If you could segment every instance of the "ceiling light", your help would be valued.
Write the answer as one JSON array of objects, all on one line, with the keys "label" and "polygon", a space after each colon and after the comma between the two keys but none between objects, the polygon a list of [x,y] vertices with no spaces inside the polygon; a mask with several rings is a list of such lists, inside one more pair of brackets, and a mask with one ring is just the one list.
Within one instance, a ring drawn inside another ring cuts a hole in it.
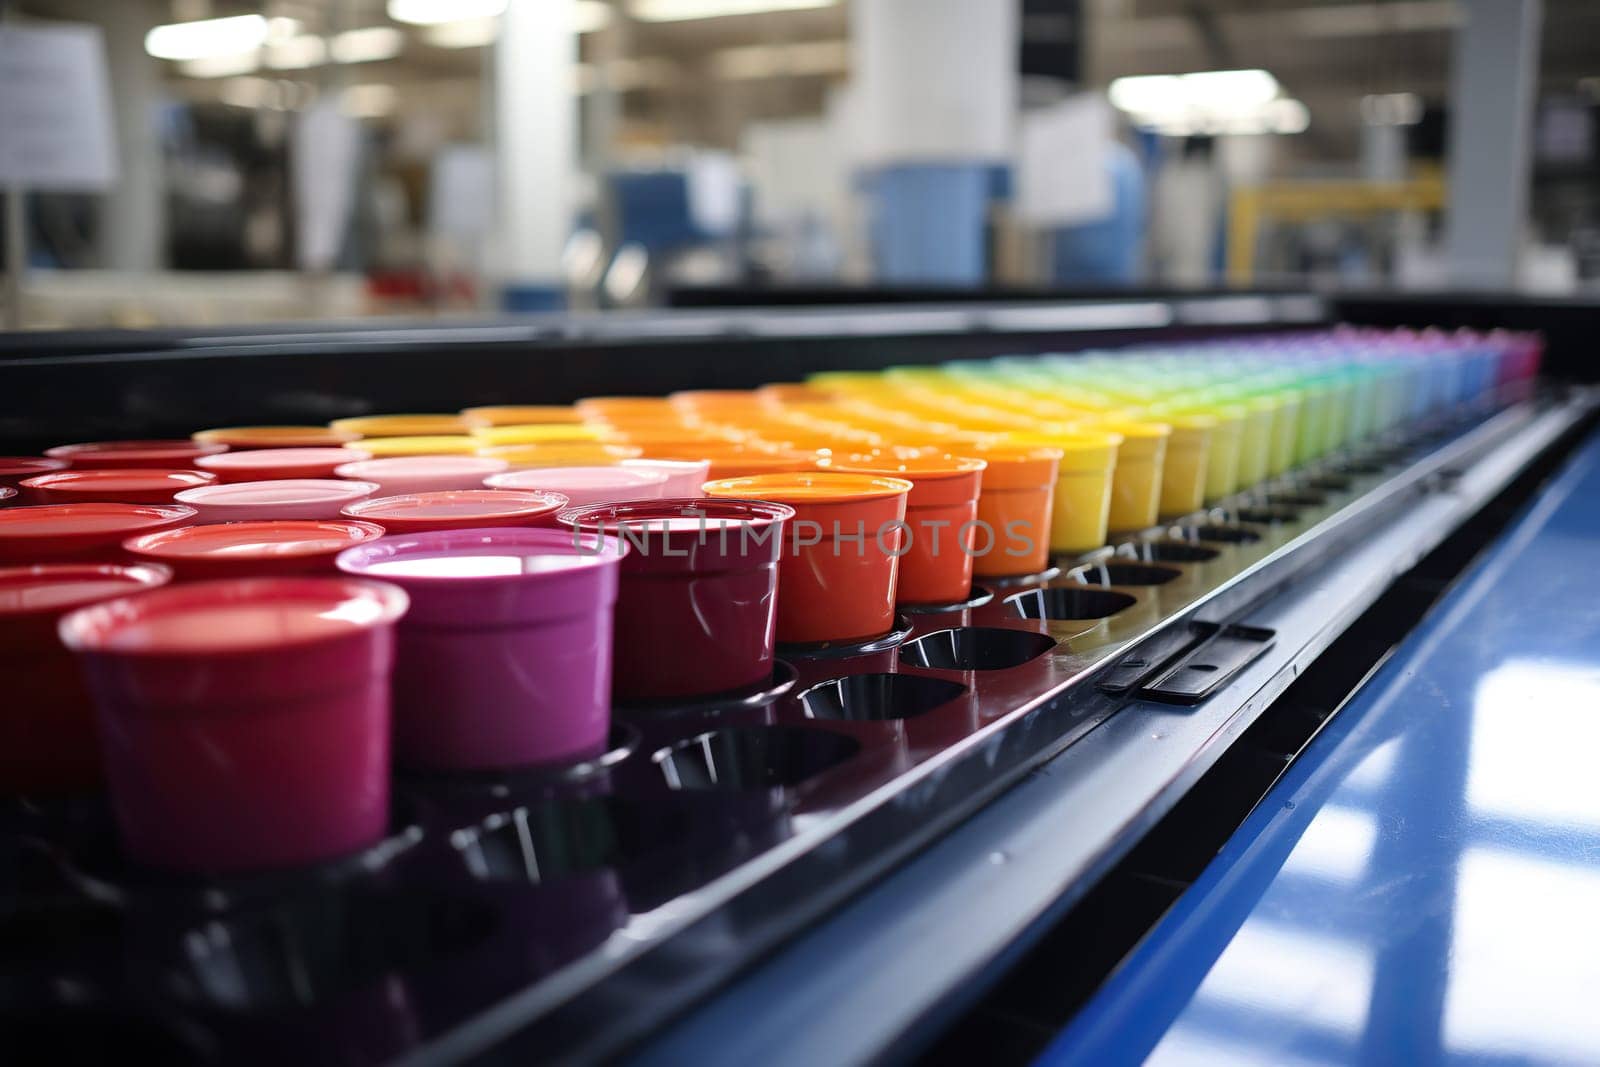
[{"label": "ceiling light", "polygon": [[580,34],[595,32],[609,25],[612,15],[611,5],[603,0],[576,0],[573,10],[574,31]]},{"label": "ceiling light", "polygon": [[482,47],[492,44],[499,36],[499,19],[492,17],[486,17],[441,23],[424,27],[422,35],[425,42],[435,47],[448,49]]},{"label": "ceiling light", "polygon": [[259,68],[258,52],[253,51],[246,52],[203,57],[181,62],[178,66],[179,72],[186,77],[197,78],[212,78],[227,77],[252,73]]},{"label": "ceiling light", "polygon": [[1253,69],[1119,78],[1110,84],[1108,95],[1112,104],[1137,125],[1170,135],[1300,133],[1309,125],[1309,113],[1302,102],[1283,96],[1279,82],[1266,70]]},{"label": "ceiling light", "polygon": [[340,98],[340,107],[346,114],[359,118],[377,118],[391,113],[396,106],[398,94],[394,86],[380,83],[352,85],[343,91]]},{"label": "ceiling light", "polygon": [[388,0],[387,9],[388,16],[396,21],[419,25],[431,25],[497,16],[503,13],[507,6],[507,0]]},{"label": "ceiling light", "polygon": [[386,60],[399,55],[404,46],[404,32],[394,27],[378,26],[342,32],[333,37],[328,52],[337,63],[359,63]]},{"label": "ceiling light", "polygon": [[654,22],[682,21],[730,16],[760,14],[830,7],[836,5],[836,0],[630,0],[628,9],[631,16],[641,21]]},{"label": "ceiling light", "polygon": [[306,69],[325,63],[327,56],[327,46],[323,38],[309,34],[289,38],[285,41],[267,44],[265,51],[265,65],[271,69],[284,70]]},{"label": "ceiling light", "polygon": [[180,61],[251,52],[265,43],[269,35],[268,20],[258,14],[253,14],[162,25],[149,30],[145,38],[145,51],[154,58]]}]

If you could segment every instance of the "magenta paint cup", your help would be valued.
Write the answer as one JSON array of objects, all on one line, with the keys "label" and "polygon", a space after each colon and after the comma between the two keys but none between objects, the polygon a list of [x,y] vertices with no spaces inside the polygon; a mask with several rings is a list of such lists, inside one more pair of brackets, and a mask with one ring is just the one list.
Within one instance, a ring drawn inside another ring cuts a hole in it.
[{"label": "magenta paint cup", "polygon": [[690,498],[703,496],[702,487],[710,478],[709,474],[711,463],[709,459],[689,460],[641,459],[625,459],[618,465],[626,469],[651,470],[668,475],[661,496],[665,498]]},{"label": "magenta paint cup", "polygon": [[412,609],[398,630],[398,656],[394,678],[394,740],[397,765],[423,770],[460,771],[564,763],[601,753],[610,730],[612,627],[620,561],[627,548],[614,540],[586,551],[574,546],[571,536],[560,530],[501,527],[395,535],[341,552],[336,562],[344,573],[392,581],[410,594]]},{"label": "magenta paint cup", "polygon": [[341,510],[371,498],[378,488],[375,483],[335,479],[282,479],[213,485],[179,492],[173,498],[179,503],[196,509],[198,523],[270,520],[335,520],[341,518]]},{"label": "magenta paint cup", "polygon": [[576,507],[596,503],[660,498],[668,479],[666,473],[627,469],[615,465],[537,468],[493,475],[485,480],[486,487],[498,489],[558,491],[569,499],[569,506]]},{"label": "magenta paint cup", "polygon": [[786,522],[796,514],[788,505],[758,501],[682,498],[667,500],[592,505],[563,512],[557,519],[572,532],[569,537],[593,550],[599,535],[615,537],[631,549],[621,563],[622,580],[617,607],[614,689],[619,702],[661,702],[739,689],[765,681],[773,672],[778,566]]},{"label": "magenta paint cup", "polygon": [[309,864],[358,850],[382,839],[388,823],[390,766],[390,675],[394,659],[394,624],[407,608],[407,596],[397,586],[342,577],[241,579],[176,585],[87,607],[63,617],[58,631],[64,644],[78,655],[93,698],[112,803],[126,854],[138,864],[191,873],[230,873]]},{"label": "magenta paint cup", "polygon": [[375,483],[380,487],[373,495],[379,497],[481,488],[485,478],[507,471],[509,464],[505,460],[488,457],[457,455],[431,455],[427,456],[395,456],[344,463],[335,469],[336,476],[353,480]]}]

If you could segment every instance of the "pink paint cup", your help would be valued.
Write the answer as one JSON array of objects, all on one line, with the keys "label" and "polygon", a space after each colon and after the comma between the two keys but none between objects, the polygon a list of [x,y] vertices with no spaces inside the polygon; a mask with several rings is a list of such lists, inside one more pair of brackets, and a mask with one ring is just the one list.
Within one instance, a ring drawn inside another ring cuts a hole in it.
[{"label": "pink paint cup", "polygon": [[366,455],[347,447],[296,447],[255,449],[228,452],[195,460],[196,468],[214,473],[222,483],[234,483],[294,479],[334,479],[336,469]]},{"label": "pink paint cup", "polygon": [[407,595],[395,586],[340,577],[243,579],[177,585],[80,609],[62,619],[58,632],[67,647],[77,653],[95,703],[112,803],[126,852],[138,864],[193,873],[225,873],[299,865],[325,860],[372,845],[386,833],[389,803],[390,674],[394,658],[394,623],[406,611]]},{"label": "pink paint cup", "polygon": [[335,472],[338,477],[376,483],[380,487],[375,496],[382,497],[430,492],[476,489],[483,485],[486,478],[507,471],[509,464],[504,460],[490,457],[451,455],[397,456],[343,463]]},{"label": "pink paint cup", "polygon": [[481,529],[493,527],[513,527],[554,526],[554,515],[567,506],[569,500],[561,493],[491,489],[469,489],[376,497],[351,506],[343,512],[344,517],[378,524],[391,534],[405,534],[461,529]]},{"label": "pink paint cup", "polygon": [[494,475],[485,480],[486,487],[500,489],[539,490],[555,491],[568,497],[570,506],[576,507],[594,503],[660,498],[669,477],[665,473],[626,469],[618,465],[539,468]]},{"label": "pink paint cup", "polygon": [[598,552],[580,550],[565,531],[495,528],[391,536],[341,553],[336,563],[347,574],[380,578],[403,587],[411,598],[412,610],[399,629],[399,652],[394,677],[396,762],[409,768],[458,771],[567,762],[603,751],[610,728],[612,629],[622,545],[612,541]]},{"label": "pink paint cup", "polygon": [[773,672],[779,555],[782,551],[785,523],[795,515],[787,505],[757,501],[682,498],[669,500],[598,504],[563,512],[559,520],[579,543],[594,548],[596,536],[611,535],[632,549],[621,562],[622,579],[617,608],[614,690],[619,701],[659,702],[740,689],[765,681]]},{"label": "pink paint cup", "polygon": [[710,478],[711,461],[707,459],[701,460],[627,459],[618,464],[623,468],[656,471],[667,475],[668,479],[661,494],[663,498],[687,498],[704,496],[702,487]]},{"label": "pink paint cup", "polygon": [[171,579],[171,571],[159,565],[68,564],[0,568],[0,671],[7,679],[7,698],[0,702],[0,792],[50,793],[96,788],[102,780],[100,746],[95,732],[94,709],[75,660],[62,643],[57,631],[60,617],[75,609],[161,586]]},{"label": "pink paint cup", "polygon": [[215,485],[180,492],[174,498],[180,503],[194,508],[198,514],[196,521],[201,524],[240,521],[273,520],[331,520],[340,518],[342,510],[371,497],[378,487],[373,483],[331,479],[283,479]]}]

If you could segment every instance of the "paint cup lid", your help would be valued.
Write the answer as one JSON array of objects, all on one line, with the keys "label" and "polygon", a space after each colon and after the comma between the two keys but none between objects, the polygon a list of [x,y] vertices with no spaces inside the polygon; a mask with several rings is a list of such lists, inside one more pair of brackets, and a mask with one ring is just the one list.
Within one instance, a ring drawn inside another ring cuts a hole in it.
[{"label": "paint cup lid", "polygon": [[340,553],[336,563],[343,573],[392,581],[408,590],[412,598],[411,621],[479,630],[505,624],[530,622],[600,610],[616,603],[618,564],[628,553],[628,547],[611,537],[582,546],[564,529],[499,528],[417,532],[392,536]]},{"label": "paint cup lid", "polygon": [[158,560],[271,560],[332,554],[384,536],[384,529],[376,524],[349,520],[258,520],[176,528],[130,538],[122,544],[129,553]]},{"label": "paint cup lid", "polygon": [[333,430],[365,438],[378,437],[407,437],[445,435],[464,435],[467,431],[467,425],[461,416],[453,414],[396,414],[353,417],[334,420],[328,425]]},{"label": "paint cup lid", "polygon": [[[371,495],[378,487],[375,483],[332,479],[280,479],[209,486],[181,492],[176,499],[181,503],[192,505],[213,517],[235,514],[238,518],[273,517],[270,512],[304,508],[337,510]],[[289,518],[294,516],[285,514],[278,517]]]},{"label": "paint cup lid", "polygon": [[31,477],[41,474],[67,469],[69,465],[66,460],[42,457],[0,456],[0,479],[17,479]]},{"label": "paint cup lid", "polygon": [[0,568],[0,618],[31,618],[57,615],[80,606],[161,586],[170,581],[172,571],[158,564],[115,565],[111,564],[73,564],[69,563]]},{"label": "paint cup lid", "polygon": [[575,407],[547,405],[497,405],[467,408],[461,411],[460,416],[467,426],[474,428],[493,426],[564,423],[578,423],[583,421],[583,416]]},{"label": "paint cup lid", "polygon": [[643,449],[636,446],[584,441],[563,441],[515,445],[490,446],[479,449],[477,455],[505,460],[511,468],[606,464],[643,456]]},{"label": "paint cup lid", "polygon": [[477,451],[481,444],[479,440],[467,434],[450,435],[385,436],[364,438],[345,447],[359,451],[371,457],[446,455],[470,455]]},{"label": "paint cup lid", "polygon": [[[581,494],[593,500],[615,499],[620,500],[659,496],[668,479],[667,473],[625,467],[617,465],[538,468],[493,475],[485,480],[486,487],[501,489],[554,490],[574,500]],[[596,493],[612,495],[596,497]]]},{"label": "paint cup lid", "polygon": [[475,427],[472,434],[479,447],[550,442],[600,440],[605,433],[604,429],[595,425],[575,423],[556,423],[552,424],[522,424]]},{"label": "paint cup lid", "polygon": [[754,567],[776,561],[782,550],[782,537],[770,535],[745,536],[743,530],[760,531],[793,518],[796,511],[787,505],[769,500],[682,498],[597,503],[563,511],[557,519],[580,544],[594,549],[596,535],[611,537],[633,549],[623,562],[624,573],[706,573]]},{"label": "paint cup lid", "polygon": [[245,578],[172,585],[136,596],[112,600],[73,612],[60,621],[61,641],[74,650],[141,656],[228,654],[274,651],[335,639],[395,623],[410,603],[404,591],[392,584],[341,577],[320,578]]},{"label": "paint cup lid", "polygon": [[[310,446],[286,448],[269,448],[230,452],[196,460],[196,466],[203,470],[235,475],[258,475],[266,480],[273,471],[332,471],[340,464],[349,464],[360,450],[336,446],[323,447]],[[292,474],[283,474],[285,478],[296,476]]]},{"label": "paint cup lid", "polygon": [[704,488],[708,496],[773,501],[784,503],[838,503],[888,498],[908,494],[913,487],[912,482],[899,478],[840,472],[789,472],[733,478],[708,482]]},{"label": "paint cup lid", "polygon": [[489,457],[462,455],[427,455],[423,456],[396,456],[353,461],[335,468],[334,473],[343,478],[357,480],[370,480],[381,484],[388,480],[402,480],[412,478],[461,476],[484,478],[507,470],[508,465],[505,461]]},{"label": "paint cup lid", "polygon": [[568,506],[568,498],[557,492],[499,489],[479,489],[417,493],[376,498],[346,507],[344,517],[378,523],[393,533],[437,529],[470,527],[479,521],[487,525],[529,522],[554,514]]},{"label": "paint cup lid", "polygon": [[177,468],[191,466],[198,457],[218,454],[227,450],[228,445],[180,439],[130,440],[81,443],[57,446],[46,450],[46,457],[68,461],[71,466],[84,468],[95,467]]},{"label": "paint cup lid", "polygon": [[77,541],[86,546],[103,543],[114,544],[129,536],[156,528],[176,525],[194,518],[196,509],[178,504],[152,504],[142,505],[101,502],[86,502],[0,509],[0,542],[18,547],[32,541],[42,542],[53,548],[60,548],[63,541]]},{"label": "paint cup lid", "polygon": [[194,441],[211,444],[222,444],[237,449],[281,449],[337,446],[357,439],[358,434],[322,426],[266,425],[217,428],[199,431],[191,436]]},{"label": "paint cup lid", "polygon": [[23,487],[52,494],[83,494],[82,499],[114,500],[120,493],[149,498],[151,494],[165,494],[166,500],[181,491],[213,484],[218,479],[215,474],[194,470],[131,468],[89,468],[53,472],[27,479],[20,483]]}]

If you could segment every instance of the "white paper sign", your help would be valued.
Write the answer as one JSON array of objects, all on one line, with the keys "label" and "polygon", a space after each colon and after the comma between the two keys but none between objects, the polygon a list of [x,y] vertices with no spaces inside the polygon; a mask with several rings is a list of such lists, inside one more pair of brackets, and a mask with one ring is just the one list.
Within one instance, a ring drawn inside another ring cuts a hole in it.
[{"label": "white paper sign", "polygon": [[117,180],[117,159],[103,43],[99,27],[83,25],[0,28],[0,184],[45,190],[100,190]]},{"label": "white paper sign", "polygon": [[488,233],[494,225],[495,193],[493,159],[482,146],[467,144],[446,145],[434,156],[431,169],[428,224],[434,233],[465,237],[477,237]]},{"label": "white paper sign", "polygon": [[356,172],[360,146],[360,128],[358,122],[341,111],[335,98],[324,97],[300,115],[292,136],[292,172],[297,208],[297,250],[300,267],[316,270],[331,269],[343,244],[354,204]]},{"label": "white paper sign", "polygon": [[1074,225],[1103,219],[1114,211],[1114,192],[1108,167],[1107,150],[1112,134],[1111,111],[1098,94],[1081,94],[1051,107],[1025,113],[1021,123],[1016,178],[1016,212],[1022,220],[1036,224],[1056,226]]}]

